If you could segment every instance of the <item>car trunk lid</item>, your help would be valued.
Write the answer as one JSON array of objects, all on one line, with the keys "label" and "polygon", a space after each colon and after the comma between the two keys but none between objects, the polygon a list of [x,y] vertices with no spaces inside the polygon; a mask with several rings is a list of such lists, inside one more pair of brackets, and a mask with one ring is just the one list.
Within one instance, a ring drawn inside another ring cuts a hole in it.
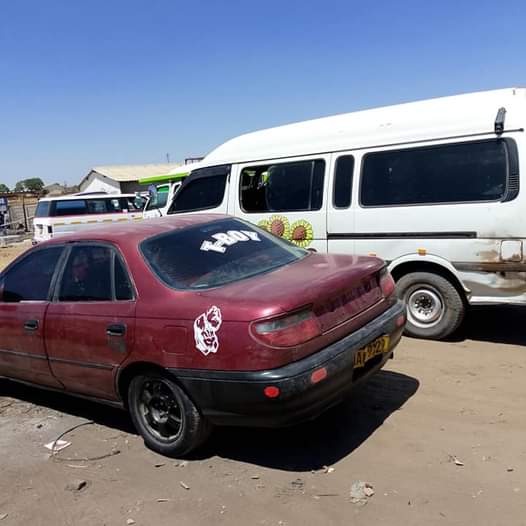
[{"label": "car trunk lid", "polygon": [[352,318],[379,301],[382,297],[379,281],[379,271],[385,266],[382,260],[375,258],[351,256],[311,254],[301,260],[272,271],[215,289],[200,293],[210,301],[227,305],[236,301],[236,309],[225,309],[223,314],[226,320],[230,316],[232,321],[250,321],[254,319],[254,313],[261,318],[270,317],[291,312],[309,306],[316,316],[323,333]]}]

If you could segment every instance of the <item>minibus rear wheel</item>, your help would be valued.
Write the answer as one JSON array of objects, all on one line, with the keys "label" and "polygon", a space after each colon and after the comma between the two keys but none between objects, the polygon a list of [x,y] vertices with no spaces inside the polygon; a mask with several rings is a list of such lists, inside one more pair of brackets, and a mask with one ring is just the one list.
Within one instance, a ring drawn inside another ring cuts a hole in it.
[{"label": "minibus rear wheel", "polygon": [[465,312],[465,303],[460,293],[448,279],[440,275],[428,272],[414,272],[402,276],[397,283],[397,293],[407,306],[407,322],[405,330],[405,334],[413,337],[431,339],[443,339],[450,335],[459,327],[463,320]]}]

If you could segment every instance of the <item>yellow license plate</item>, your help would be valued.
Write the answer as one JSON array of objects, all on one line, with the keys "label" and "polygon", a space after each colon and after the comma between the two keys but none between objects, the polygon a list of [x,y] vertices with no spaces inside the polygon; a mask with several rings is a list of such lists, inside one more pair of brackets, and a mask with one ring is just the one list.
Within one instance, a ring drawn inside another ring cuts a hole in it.
[{"label": "yellow license plate", "polygon": [[363,348],[357,351],[354,358],[354,368],[359,368],[364,366],[368,360],[372,359],[376,356],[385,352],[389,349],[389,344],[390,340],[389,336],[383,336],[376,339],[370,343]]}]

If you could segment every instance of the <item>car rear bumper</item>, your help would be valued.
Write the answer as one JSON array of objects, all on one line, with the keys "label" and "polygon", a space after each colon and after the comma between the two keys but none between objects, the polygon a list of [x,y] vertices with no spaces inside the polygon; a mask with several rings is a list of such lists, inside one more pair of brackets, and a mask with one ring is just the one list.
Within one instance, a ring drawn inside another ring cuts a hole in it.
[{"label": "car rear bumper", "polygon": [[[355,385],[379,370],[391,356],[401,337],[403,329],[397,323],[401,315],[405,315],[405,306],[398,301],[385,312],[355,332],[308,357],[279,368],[265,371],[215,371],[170,369],[205,416],[215,424],[253,426],[277,427],[290,425],[314,418],[343,399]],[[353,369],[355,353],[372,341],[383,335],[390,335],[389,349],[368,361],[363,368]],[[268,387],[279,388],[279,397],[268,398],[263,391]],[[322,368],[326,369],[326,377],[315,382],[312,375],[323,376]]]}]

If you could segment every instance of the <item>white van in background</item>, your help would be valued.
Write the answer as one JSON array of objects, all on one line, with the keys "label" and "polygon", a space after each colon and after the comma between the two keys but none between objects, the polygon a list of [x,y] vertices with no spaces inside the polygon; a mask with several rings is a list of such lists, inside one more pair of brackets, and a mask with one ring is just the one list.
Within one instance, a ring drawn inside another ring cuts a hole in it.
[{"label": "white van in background", "polygon": [[[250,133],[229,141],[210,153],[183,183],[172,204],[169,213],[208,212],[228,213],[250,221],[298,245],[324,252],[377,255],[385,259],[408,306],[407,334],[438,339],[450,335],[461,324],[467,304],[526,304],[526,192],[521,189],[526,171],[526,89],[505,89],[430,100],[339,115]],[[343,291],[335,291],[336,300]]]},{"label": "white van in background", "polygon": [[176,166],[170,173],[141,179],[137,182],[142,185],[149,185],[149,195],[143,213],[143,218],[148,219],[165,216],[174,198],[175,194],[181,185],[181,183],[192,171],[200,166],[200,162],[191,162],[189,163]]},{"label": "white van in background", "polygon": [[150,191],[148,198],[143,211],[143,218],[148,219],[165,216],[166,214],[174,195],[181,183],[177,182],[178,183],[168,183],[155,186],[155,191]]},{"label": "white van in background", "polygon": [[109,223],[119,221],[142,220],[142,207],[145,201],[133,194],[81,193],[59,197],[40,199],[37,206],[33,223],[34,230],[33,243],[41,242],[57,236],[63,235],[100,223]]}]

